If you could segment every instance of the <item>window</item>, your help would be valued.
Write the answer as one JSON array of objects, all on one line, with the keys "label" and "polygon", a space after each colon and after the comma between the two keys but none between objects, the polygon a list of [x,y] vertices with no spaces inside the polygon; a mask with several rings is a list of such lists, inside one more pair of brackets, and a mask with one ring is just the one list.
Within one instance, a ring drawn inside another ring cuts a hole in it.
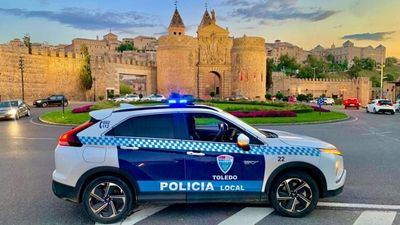
[{"label": "window", "polygon": [[212,114],[202,113],[189,113],[185,115],[187,127],[187,132],[186,139],[192,140],[207,141],[220,142],[224,142],[237,143],[237,137],[242,133],[249,137],[251,144],[262,144],[260,141],[230,122],[218,116]]},{"label": "window", "polygon": [[49,100],[56,100],[58,98],[55,96],[51,96],[50,95]]},{"label": "window", "polygon": [[123,122],[106,134],[108,136],[118,136],[137,137],[160,138],[168,138],[172,139],[176,137],[174,129],[174,114],[160,114],[158,115],[154,115],[133,117]]}]

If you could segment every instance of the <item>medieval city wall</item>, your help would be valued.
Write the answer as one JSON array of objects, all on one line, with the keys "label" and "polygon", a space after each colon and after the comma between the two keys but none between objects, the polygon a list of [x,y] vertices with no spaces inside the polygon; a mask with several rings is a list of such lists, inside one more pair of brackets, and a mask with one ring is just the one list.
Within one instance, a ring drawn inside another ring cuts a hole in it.
[{"label": "medieval city wall", "polygon": [[368,77],[362,77],[354,79],[337,79],[313,78],[305,79],[293,78],[285,75],[281,73],[274,73],[272,79],[273,84],[272,87],[272,93],[275,94],[280,92],[288,96],[302,94],[311,94],[315,97],[318,97],[324,94],[328,97],[336,96],[344,99],[349,98],[358,98],[362,105],[366,105],[370,99],[372,84]]},{"label": "medieval city wall", "polygon": [[[93,90],[84,91],[81,86],[79,78],[79,73],[82,63],[82,57],[78,54],[76,55],[71,52],[67,52],[50,50],[40,51],[33,49],[32,54],[28,54],[28,49],[24,47],[18,47],[6,45],[0,45],[0,95],[2,100],[7,99],[18,99],[22,98],[21,83],[21,73],[19,67],[19,60],[21,55],[24,63],[24,80],[25,100],[30,104],[34,99],[43,98],[53,94],[63,94],[73,101],[78,101],[93,100]],[[156,89],[156,77],[155,64],[150,62],[139,62],[132,59],[118,56],[108,56],[98,57],[92,57],[92,76],[96,78],[96,95],[106,97],[106,89],[111,89],[115,90],[115,94],[119,94],[119,73],[142,75],[147,76],[147,90],[154,92]]]}]

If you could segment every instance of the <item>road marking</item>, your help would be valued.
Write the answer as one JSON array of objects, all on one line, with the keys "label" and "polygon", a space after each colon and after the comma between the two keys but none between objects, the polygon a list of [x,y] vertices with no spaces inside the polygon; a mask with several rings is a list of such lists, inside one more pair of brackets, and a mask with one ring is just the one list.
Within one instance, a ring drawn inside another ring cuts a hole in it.
[{"label": "road marking", "polygon": [[356,208],[367,209],[386,210],[400,210],[400,205],[389,205],[371,204],[363,204],[345,203],[327,202],[320,202],[319,201],[318,206],[323,207],[328,207],[347,208]]},{"label": "road marking", "polygon": [[391,225],[393,222],[395,218],[396,214],[396,212],[392,211],[365,211],[361,213],[361,214],[354,223],[353,225]]},{"label": "road marking", "polygon": [[124,221],[120,224],[125,225],[133,225],[150,216],[168,207],[169,206],[154,206],[152,207],[148,207],[136,212],[135,212]]},{"label": "road marking", "polygon": [[241,225],[245,224],[248,225],[255,224],[270,214],[275,210],[271,208],[259,207],[246,207],[241,210],[230,217],[226,219],[217,225]]}]

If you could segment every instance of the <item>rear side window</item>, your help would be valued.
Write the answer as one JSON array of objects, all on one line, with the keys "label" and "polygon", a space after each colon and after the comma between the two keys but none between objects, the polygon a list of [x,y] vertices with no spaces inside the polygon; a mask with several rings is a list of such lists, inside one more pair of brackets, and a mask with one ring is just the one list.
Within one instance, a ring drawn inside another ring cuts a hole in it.
[{"label": "rear side window", "polygon": [[125,121],[118,125],[106,134],[108,136],[116,136],[137,137],[160,138],[165,138],[172,139],[176,137],[174,129],[174,114],[162,114],[158,115],[140,116],[131,118]]}]

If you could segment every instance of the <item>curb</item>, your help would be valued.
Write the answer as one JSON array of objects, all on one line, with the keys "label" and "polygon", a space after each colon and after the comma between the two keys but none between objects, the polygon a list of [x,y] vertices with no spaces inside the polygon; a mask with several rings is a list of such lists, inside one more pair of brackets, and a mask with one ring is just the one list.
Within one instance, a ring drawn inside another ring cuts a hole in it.
[{"label": "curb", "polygon": [[346,118],[333,120],[323,121],[313,121],[309,122],[293,123],[274,123],[256,124],[250,124],[253,126],[279,126],[296,125],[312,125],[321,124],[336,123],[340,122],[349,121],[352,119],[354,119],[354,117],[348,116]]},{"label": "curb", "polygon": [[66,124],[58,123],[47,121],[41,118],[41,116],[40,116],[38,117],[37,117],[40,122],[45,124],[59,126],[79,126],[75,124]]}]

